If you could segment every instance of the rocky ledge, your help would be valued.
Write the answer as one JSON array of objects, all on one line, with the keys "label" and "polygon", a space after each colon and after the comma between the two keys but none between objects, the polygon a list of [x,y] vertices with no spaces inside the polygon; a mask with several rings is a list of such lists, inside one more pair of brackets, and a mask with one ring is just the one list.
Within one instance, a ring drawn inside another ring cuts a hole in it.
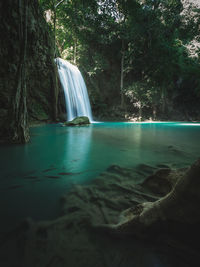
[{"label": "rocky ledge", "polygon": [[173,170],[166,166],[160,169],[142,164],[133,169],[123,168],[116,165],[111,166],[89,185],[77,185],[67,194],[61,198],[61,216],[55,220],[36,223],[27,219],[19,228],[8,234],[1,240],[0,261],[1,266],[57,267],[72,266],[81,267],[85,266],[90,267],[114,267],[118,266],[123,267],[136,266],[141,267],[166,266],[199,266],[199,229],[200,215],[198,209],[200,202],[199,191],[200,161],[196,161],[190,168]]}]

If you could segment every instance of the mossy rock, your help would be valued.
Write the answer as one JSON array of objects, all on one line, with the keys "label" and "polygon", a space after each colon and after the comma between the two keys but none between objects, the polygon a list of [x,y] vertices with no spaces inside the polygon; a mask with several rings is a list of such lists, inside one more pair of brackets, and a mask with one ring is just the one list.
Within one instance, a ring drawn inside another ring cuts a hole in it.
[{"label": "mossy rock", "polygon": [[64,123],[64,126],[73,126],[86,125],[90,124],[89,118],[85,116],[80,116],[82,117],[77,117],[70,121]]}]

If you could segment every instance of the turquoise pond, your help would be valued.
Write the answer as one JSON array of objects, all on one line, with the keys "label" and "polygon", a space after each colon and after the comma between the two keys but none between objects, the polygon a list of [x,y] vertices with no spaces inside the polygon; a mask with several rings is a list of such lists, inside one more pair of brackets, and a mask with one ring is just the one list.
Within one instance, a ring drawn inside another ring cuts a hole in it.
[{"label": "turquoise pond", "polygon": [[187,166],[200,156],[200,124],[196,123],[179,123],[175,122],[163,123],[133,123],[108,122],[104,123],[95,123],[89,126],[75,127],[63,127],[59,124],[53,124],[31,128],[31,142],[25,145],[0,145],[0,197],[1,225],[4,229],[8,229],[16,225],[25,217],[31,217],[36,220],[55,218],[59,213],[59,198],[68,191],[73,184],[80,184],[87,183],[96,177],[109,166],[112,164],[118,164],[127,167],[135,167],[139,164],[143,163],[155,166],[161,164],[166,164],[173,168]]}]

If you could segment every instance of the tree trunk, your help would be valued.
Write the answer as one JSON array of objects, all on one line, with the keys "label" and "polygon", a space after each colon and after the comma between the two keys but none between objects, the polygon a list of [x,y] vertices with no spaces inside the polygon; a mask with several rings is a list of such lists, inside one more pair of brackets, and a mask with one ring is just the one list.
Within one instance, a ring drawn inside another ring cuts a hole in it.
[{"label": "tree trunk", "polygon": [[139,109],[138,118],[140,122],[142,118],[142,106],[140,101],[139,103],[139,107],[138,107]]},{"label": "tree trunk", "polygon": [[56,11],[55,0],[54,0],[53,5],[54,15],[53,20],[53,24],[54,26],[53,25],[54,29],[54,58],[56,58]]},{"label": "tree trunk", "polygon": [[163,115],[165,115],[166,109],[166,90],[163,85],[161,93],[161,110]]},{"label": "tree trunk", "polygon": [[52,61],[53,71],[51,71],[55,74],[53,75],[52,75],[53,91],[53,117],[54,121],[56,121],[58,113],[58,98],[59,90],[58,79],[59,79],[58,77],[57,64],[53,62]]},{"label": "tree trunk", "polygon": [[155,104],[152,105],[153,113],[153,120],[156,120],[157,115],[157,111],[156,106]]},{"label": "tree trunk", "polygon": [[124,96],[123,88],[124,84],[123,86],[124,78],[124,63],[125,53],[124,46],[124,42],[122,39],[122,46],[121,55],[122,53],[121,60],[121,72],[120,81],[120,85],[121,101],[121,106],[123,109],[125,105]]},{"label": "tree trunk", "polygon": [[26,96],[27,91],[26,86],[26,61],[27,39],[27,22],[28,4],[28,0],[19,0],[19,15],[20,19],[19,30],[20,57],[18,65],[17,78],[16,76],[17,83],[13,97],[11,103],[10,113],[11,115],[11,124],[8,128],[8,135],[12,142],[17,143],[24,143],[28,141],[30,137],[29,136],[29,129],[27,123],[27,107],[26,100],[27,94]]},{"label": "tree trunk", "polygon": [[74,41],[73,52],[73,60],[74,64],[76,64],[77,50],[77,41],[76,37]]},{"label": "tree trunk", "polygon": [[[57,64],[53,64],[54,68],[53,70],[54,74],[54,77],[52,77],[53,87],[54,88],[53,95],[53,118],[56,122],[57,118],[58,112],[58,95],[59,91],[58,80]],[[56,21],[57,17],[56,14],[56,10],[59,5],[65,1],[63,0],[62,0],[56,4],[56,1],[54,0],[53,3],[54,17],[53,21],[54,29],[54,58],[58,57],[57,56],[56,47]],[[62,47],[61,48],[62,50]]]},{"label": "tree trunk", "polygon": [[59,5],[65,1],[63,0],[62,0],[56,4],[56,2],[57,1],[53,0],[53,11],[54,15],[53,20],[54,34],[54,58],[58,57],[57,56],[56,49],[56,21],[57,17],[56,14],[56,10]]}]

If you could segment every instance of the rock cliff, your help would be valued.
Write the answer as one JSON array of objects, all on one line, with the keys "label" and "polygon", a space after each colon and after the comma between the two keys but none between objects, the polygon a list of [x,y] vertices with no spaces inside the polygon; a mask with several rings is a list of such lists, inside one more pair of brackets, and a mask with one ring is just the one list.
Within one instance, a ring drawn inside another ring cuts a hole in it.
[{"label": "rock cliff", "polygon": [[0,123],[1,139],[6,139],[10,142],[22,143],[28,141],[29,137],[28,125],[36,121],[49,121],[56,120],[57,114],[57,105],[58,91],[56,83],[56,70],[54,62],[54,58],[53,39],[47,24],[43,17],[42,13],[39,7],[38,1],[16,0],[9,0],[0,2],[0,18],[1,16],[0,31],[1,40],[0,47],[0,60],[1,64],[0,73]]}]

